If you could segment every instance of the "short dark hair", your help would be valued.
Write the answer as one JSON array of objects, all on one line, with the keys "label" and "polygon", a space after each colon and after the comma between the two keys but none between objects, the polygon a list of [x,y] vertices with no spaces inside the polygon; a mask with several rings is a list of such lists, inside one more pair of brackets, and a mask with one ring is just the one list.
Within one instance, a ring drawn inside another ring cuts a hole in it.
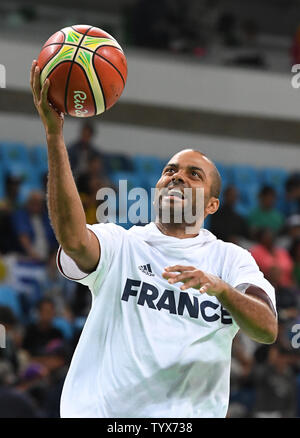
[{"label": "short dark hair", "polygon": [[53,306],[55,309],[55,304],[54,300],[49,297],[45,297],[41,299],[37,304],[37,309],[40,310],[41,310],[42,306],[45,304],[49,304]]},{"label": "short dark hair", "polygon": [[266,185],[262,187],[259,192],[259,197],[262,197],[270,195],[276,195],[276,191],[272,186]]},{"label": "short dark hair", "polygon": [[299,187],[300,185],[300,173],[294,173],[290,175],[286,181],[285,186],[286,192],[288,193],[292,191],[294,189]]},{"label": "short dark hair", "polygon": [[16,324],[17,320],[16,316],[10,307],[1,305],[0,308],[0,324],[7,325],[12,325],[12,326]]},{"label": "short dark hair", "polygon": [[81,127],[81,132],[86,129],[88,129],[93,137],[94,133],[95,135],[95,128],[94,124],[88,121],[87,121],[83,122],[83,123]]},{"label": "short dark hair", "polygon": [[214,167],[211,174],[212,174],[212,179],[211,190],[211,194],[210,192],[211,197],[219,198],[220,196],[222,185],[221,177],[219,172],[213,162]]}]

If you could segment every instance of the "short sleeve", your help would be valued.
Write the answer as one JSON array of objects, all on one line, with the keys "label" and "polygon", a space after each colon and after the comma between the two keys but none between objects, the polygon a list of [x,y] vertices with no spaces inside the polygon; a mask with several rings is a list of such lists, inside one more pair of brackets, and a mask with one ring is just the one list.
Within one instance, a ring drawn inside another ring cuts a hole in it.
[{"label": "short sleeve", "polygon": [[276,305],[275,292],[274,288],[264,276],[250,252],[233,244],[231,250],[232,252],[230,257],[227,257],[227,261],[226,278],[223,279],[233,287],[243,292],[244,292],[249,285],[254,285],[264,290],[269,297],[273,305],[275,312],[276,310]]},{"label": "short sleeve", "polygon": [[87,228],[95,234],[99,242],[101,250],[101,254],[99,262],[95,270],[91,273],[86,273],[80,270],[72,258],[65,253],[61,247],[58,249],[57,258],[57,265],[60,272],[63,276],[69,279],[80,283],[87,286],[92,290],[96,281],[100,284],[102,279],[108,271],[115,255],[119,248],[121,247],[125,231],[123,227],[110,223],[105,224],[87,225]]}]

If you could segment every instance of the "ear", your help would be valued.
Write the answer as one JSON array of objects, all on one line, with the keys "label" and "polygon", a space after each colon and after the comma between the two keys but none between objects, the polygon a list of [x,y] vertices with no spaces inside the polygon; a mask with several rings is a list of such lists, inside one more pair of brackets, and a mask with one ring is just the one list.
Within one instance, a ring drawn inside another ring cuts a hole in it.
[{"label": "ear", "polygon": [[219,209],[220,202],[218,198],[212,197],[211,197],[205,209],[206,215],[213,214]]}]

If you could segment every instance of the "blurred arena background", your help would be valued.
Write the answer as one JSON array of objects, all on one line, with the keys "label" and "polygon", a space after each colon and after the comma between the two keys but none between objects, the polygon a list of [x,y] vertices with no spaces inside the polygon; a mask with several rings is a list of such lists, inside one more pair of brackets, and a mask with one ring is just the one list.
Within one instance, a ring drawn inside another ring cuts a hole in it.
[{"label": "blurred arena background", "polygon": [[9,0],[0,3],[0,62],[6,70],[6,84],[1,80],[0,102],[0,323],[5,328],[6,348],[0,348],[0,417],[58,417],[60,393],[68,365],[90,306],[90,292],[84,287],[70,282],[59,275],[55,263],[57,245],[47,217],[45,193],[47,158],[43,128],[33,106],[29,83],[29,72],[32,60],[37,57],[45,40],[59,29],[74,24],[90,24],[107,30],[120,42],[128,59],[128,81],[121,100],[104,115],[87,121],[65,118],[65,138],[69,149],[71,163],[89,223],[96,223],[96,191],[103,186],[116,186],[121,178],[128,180],[128,187],[139,186],[149,190],[155,183],[166,160],[184,146],[198,148],[216,162],[223,180],[222,203],[220,211],[204,224],[219,238],[236,243],[250,250],[264,274],[275,287],[278,306],[279,336],[274,346],[259,345],[239,333],[234,342],[231,378],[231,395],[228,417],[300,417],[300,357],[295,328],[300,321],[300,91],[292,86],[291,66],[300,63],[300,0],[253,0],[241,6],[239,0],[125,0],[79,1]]}]

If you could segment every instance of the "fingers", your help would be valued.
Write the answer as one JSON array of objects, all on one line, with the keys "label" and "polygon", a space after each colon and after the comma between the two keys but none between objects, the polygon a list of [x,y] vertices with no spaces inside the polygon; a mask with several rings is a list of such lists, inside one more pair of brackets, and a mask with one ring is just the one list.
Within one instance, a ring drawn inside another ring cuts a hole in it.
[{"label": "fingers", "polygon": [[40,100],[41,89],[40,82],[40,71],[38,66],[36,64],[33,71],[33,77],[32,88],[34,97],[36,100]]},{"label": "fingers", "polygon": [[[185,290],[191,288],[199,289],[204,286],[201,286],[201,283],[199,283],[199,278],[195,277],[194,277],[192,278],[191,278],[183,284],[180,288],[181,290]],[[204,291],[203,292],[204,294]]]},{"label": "fingers", "polygon": [[210,289],[210,284],[208,283],[206,283],[200,287],[199,292],[202,293],[207,293]]},{"label": "fingers", "polygon": [[162,275],[162,277],[168,280],[170,278],[174,278],[178,275],[177,273],[173,273],[164,271]]},{"label": "fingers", "polygon": [[191,266],[176,265],[174,266],[170,266],[165,268],[165,271],[170,272],[180,272],[187,271],[192,271],[196,269],[195,267]]},{"label": "fingers", "polygon": [[50,84],[50,80],[47,78],[43,84],[40,94],[41,96],[41,102],[43,107],[45,108],[49,106],[48,99],[48,92]]},{"label": "fingers", "polygon": [[35,67],[37,63],[36,59],[35,61],[34,59],[31,66],[30,75],[30,83],[32,91],[33,91],[33,80]]},{"label": "fingers", "polygon": [[199,289],[199,293],[205,293],[209,291],[211,287],[211,283],[207,282],[207,277],[204,272],[199,270],[192,266],[175,265],[175,266],[166,267],[162,275],[163,278],[167,279],[170,284],[174,284],[178,282],[185,283],[179,289],[184,290],[191,288]]},{"label": "fingers", "polygon": [[186,271],[186,272],[179,274],[168,274],[168,272],[165,276],[163,275],[164,278],[168,279],[168,282],[171,284],[178,283],[176,282],[182,281],[182,282],[192,278],[195,276],[194,271]]}]

